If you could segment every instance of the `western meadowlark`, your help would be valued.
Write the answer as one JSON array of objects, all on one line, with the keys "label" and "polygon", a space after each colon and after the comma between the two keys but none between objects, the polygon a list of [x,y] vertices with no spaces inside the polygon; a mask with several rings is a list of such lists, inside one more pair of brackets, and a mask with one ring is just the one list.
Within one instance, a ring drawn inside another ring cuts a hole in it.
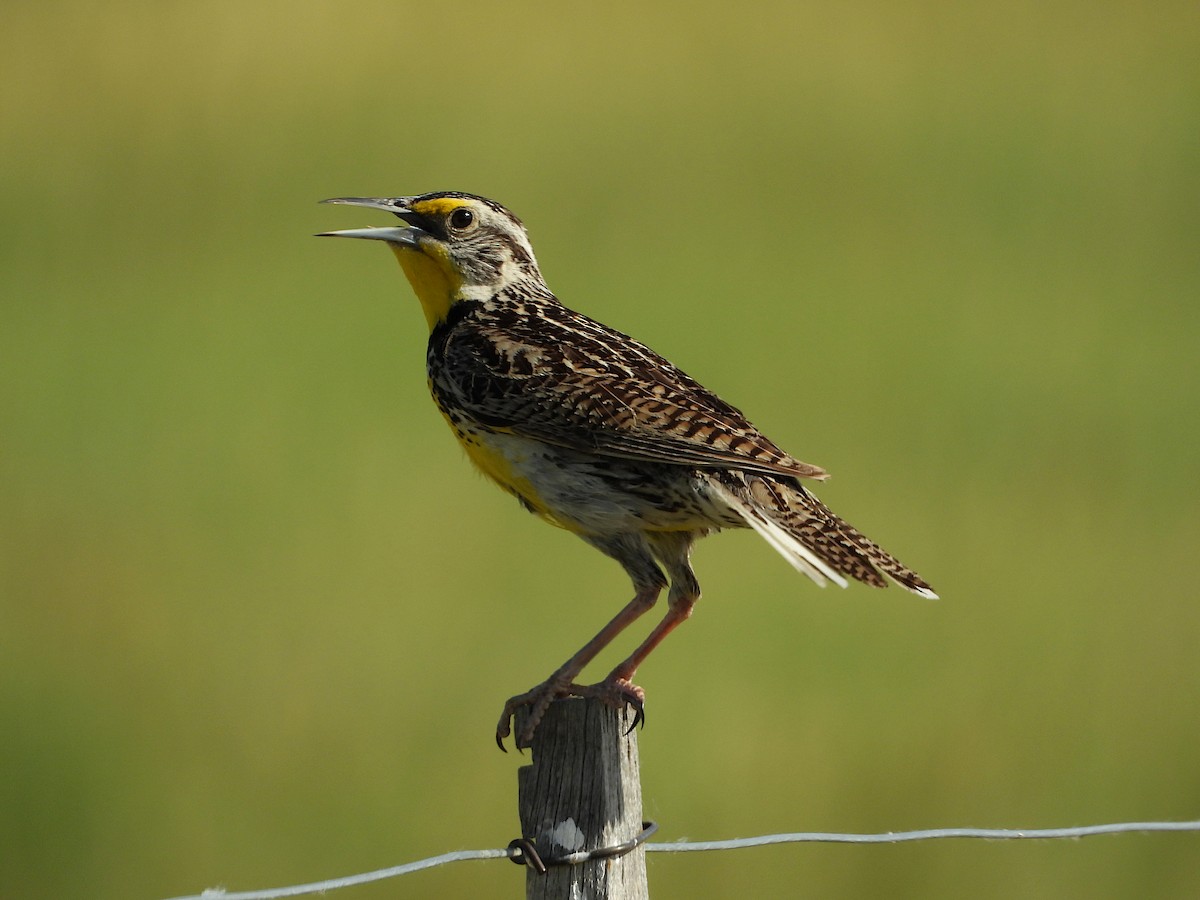
[{"label": "western meadowlark", "polygon": [[[635,596],[608,624],[544,682],[506,702],[495,736],[502,750],[516,709],[529,706],[527,725],[517,737],[517,747],[526,747],[550,702],[564,696],[594,696],[635,710],[634,722],[643,721],[644,692],[631,681],[642,661],[691,611],[701,592],[689,560],[695,540],[723,528],[751,527],[796,568],[818,584],[847,585],[846,576],[876,587],[886,587],[885,577],[924,597],[937,597],[923,579],[833,513],[806,489],[802,479],[826,479],[824,469],[799,461],[771,442],[740,412],[643,344],[562,305],[545,284],[522,221],[497,202],[467,193],[441,192],[401,198],[336,198],[324,202],[380,209],[396,214],[406,226],[335,231],[321,235],[382,240],[394,251],[421,305],[430,329],[426,365],[432,397],[473,463],[530,512],[573,533],[621,564],[633,582]],[[670,580],[667,613],[632,654],[597,685],[576,684],[579,673],[619,633],[651,607]]]}]

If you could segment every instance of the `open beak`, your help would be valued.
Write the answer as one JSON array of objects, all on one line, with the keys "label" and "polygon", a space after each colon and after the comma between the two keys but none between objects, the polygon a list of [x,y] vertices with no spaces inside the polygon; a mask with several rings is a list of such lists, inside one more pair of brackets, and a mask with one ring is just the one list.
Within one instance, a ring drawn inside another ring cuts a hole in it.
[{"label": "open beak", "polygon": [[320,202],[381,209],[392,213],[407,223],[408,227],[378,227],[343,230],[320,233],[315,236],[332,236],[378,240],[418,248],[420,239],[429,235],[420,228],[421,218],[410,210],[408,203],[411,198],[332,198]]}]

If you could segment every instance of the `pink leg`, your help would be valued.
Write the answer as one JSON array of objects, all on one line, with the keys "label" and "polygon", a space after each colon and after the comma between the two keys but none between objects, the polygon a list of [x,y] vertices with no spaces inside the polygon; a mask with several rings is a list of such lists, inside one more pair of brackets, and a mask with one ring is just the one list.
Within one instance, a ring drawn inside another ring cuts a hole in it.
[{"label": "pink leg", "polygon": [[[593,660],[619,633],[653,606],[662,588],[656,584],[641,590],[605,627],[547,679],[527,692],[512,697],[506,703],[497,727],[496,740],[501,749],[505,749],[503,741],[511,733],[511,721],[517,709],[523,706],[531,707],[527,725],[517,737],[516,745],[519,749],[530,746],[533,734],[551,702],[561,697],[579,695],[587,691],[573,682],[587,664]],[[663,628],[661,623],[654,633]]]},{"label": "pink leg", "polygon": [[631,682],[636,671],[649,654],[679,625],[690,617],[696,597],[682,597],[673,602],[664,617],[635,651],[606,677],[605,682]]}]

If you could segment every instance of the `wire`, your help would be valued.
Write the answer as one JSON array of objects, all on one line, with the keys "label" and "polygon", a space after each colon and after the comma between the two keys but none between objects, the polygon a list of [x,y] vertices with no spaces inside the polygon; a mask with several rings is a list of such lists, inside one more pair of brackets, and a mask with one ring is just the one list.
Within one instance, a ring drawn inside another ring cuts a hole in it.
[{"label": "wire", "polygon": [[[1179,822],[1137,822],[1040,829],[945,828],[868,834],[812,832],[770,834],[749,838],[712,841],[687,841],[647,843],[643,845],[646,852],[690,852],[740,849],[786,843],[842,843],[865,844],[896,843],[938,839],[963,838],[994,840],[1079,838],[1103,834],[1162,832],[1200,832],[1200,820]],[[270,900],[318,893],[382,880],[459,861],[505,858],[515,859],[521,855],[520,841],[515,841],[508,848],[456,851],[402,865],[325,881],[280,888],[250,891],[228,892],[221,888],[210,888],[198,895],[173,898],[173,900]],[[602,848],[580,856],[576,862],[613,855],[614,848]],[[615,849],[623,849],[632,842],[624,842]]]},{"label": "wire", "polygon": [[785,843],[813,842],[870,844],[893,843],[952,838],[972,838],[994,840],[1079,838],[1096,835],[1129,832],[1167,832],[1200,831],[1200,821],[1184,822],[1136,822],[1060,828],[1032,829],[943,828],[872,834],[823,833],[819,832],[773,834],[750,838],[700,842],[696,841],[664,842],[646,844],[646,852],[684,852],[737,849]]},{"label": "wire", "polygon": [[354,875],[317,882],[280,888],[247,891],[229,892],[222,888],[210,888],[197,895],[175,898],[173,900],[270,900],[318,893],[382,880],[459,861],[505,858],[510,858],[511,852],[507,849],[486,849],[456,851],[406,864]]}]

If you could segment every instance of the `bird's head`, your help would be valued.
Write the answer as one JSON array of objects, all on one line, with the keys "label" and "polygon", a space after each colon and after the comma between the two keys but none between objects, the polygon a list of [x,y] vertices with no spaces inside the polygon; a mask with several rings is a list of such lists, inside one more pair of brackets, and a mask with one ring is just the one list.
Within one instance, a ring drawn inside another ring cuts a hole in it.
[{"label": "bird's head", "polygon": [[369,239],[386,241],[396,255],[420,301],[431,329],[444,319],[452,305],[460,300],[488,299],[510,285],[530,280],[541,286],[542,278],[522,221],[497,202],[462,192],[439,192],[410,197],[388,198],[335,198],[322,202],[375,208],[391,212],[405,222],[407,226],[367,228],[329,232],[318,235]]}]

